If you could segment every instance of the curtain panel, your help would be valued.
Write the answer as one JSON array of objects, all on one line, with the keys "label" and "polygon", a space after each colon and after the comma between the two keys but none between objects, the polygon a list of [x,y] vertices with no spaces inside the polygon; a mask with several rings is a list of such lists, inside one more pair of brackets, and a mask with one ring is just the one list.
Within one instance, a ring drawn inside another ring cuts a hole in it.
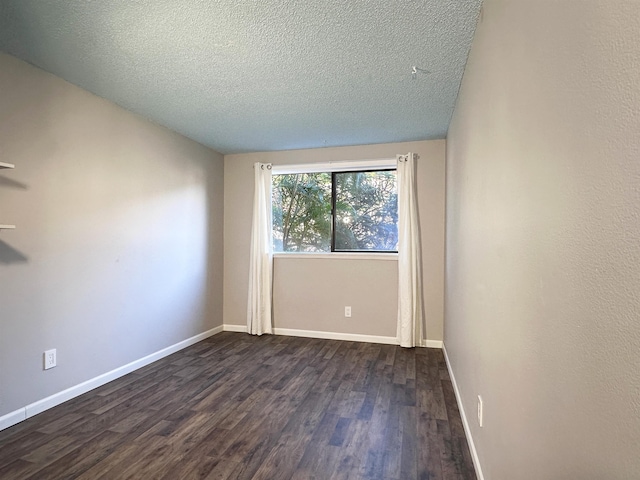
[{"label": "curtain panel", "polygon": [[251,335],[272,334],[272,217],[271,202],[272,182],[272,164],[254,163],[254,176],[255,180],[254,191],[252,230],[251,239],[249,287],[247,318],[247,330]]},{"label": "curtain panel", "polygon": [[403,347],[409,347],[421,346],[423,342],[423,324],[421,258],[421,244],[420,240],[415,173],[416,163],[414,154],[397,155],[398,220],[398,306],[397,333],[398,343]]}]

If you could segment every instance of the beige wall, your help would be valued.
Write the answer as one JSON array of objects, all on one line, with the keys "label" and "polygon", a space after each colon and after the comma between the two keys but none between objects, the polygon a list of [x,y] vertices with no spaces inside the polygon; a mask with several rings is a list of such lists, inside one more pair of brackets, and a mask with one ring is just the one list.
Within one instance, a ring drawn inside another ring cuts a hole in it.
[{"label": "beige wall", "polygon": [[[640,4],[636,1],[485,1],[482,23],[478,26],[447,142],[447,240],[445,345],[453,367],[486,479],[640,479],[640,58]],[[484,396],[485,426],[479,429],[476,420],[476,395]]]},{"label": "beige wall", "polygon": [[[425,299],[427,322],[427,336],[429,340],[442,340],[444,256],[444,140],[361,146],[230,155],[225,156],[225,188],[224,243],[225,247],[224,298],[224,324],[246,325],[248,262],[253,192],[253,162],[270,162],[275,165],[313,163],[330,161],[393,158],[396,154],[411,151],[420,154],[417,167],[419,209],[422,233]],[[276,258],[274,262],[274,327],[280,328],[395,337],[397,308],[397,262],[388,260],[300,259]],[[352,305],[353,313],[351,320],[344,317],[345,305]]]},{"label": "beige wall", "polygon": [[[116,106],[5,54],[0,56],[0,161],[15,163],[15,170],[0,170],[0,222],[17,224],[15,231],[0,231],[0,416],[205,331],[222,323],[222,237],[223,165],[222,156],[183,137],[133,115]],[[43,372],[43,350],[57,348],[58,367]]]},{"label": "beige wall", "polygon": [[[327,259],[302,259],[274,258],[274,322],[276,327],[281,328],[379,336],[396,338],[395,319],[397,315],[397,260]],[[352,318],[344,318],[344,306],[352,306]]]}]

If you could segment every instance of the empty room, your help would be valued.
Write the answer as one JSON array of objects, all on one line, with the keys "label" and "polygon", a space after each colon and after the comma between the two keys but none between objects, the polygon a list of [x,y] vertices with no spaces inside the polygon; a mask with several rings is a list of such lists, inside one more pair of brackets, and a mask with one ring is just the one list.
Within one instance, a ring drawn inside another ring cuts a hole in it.
[{"label": "empty room", "polygon": [[640,3],[636,0],[468,0],[344,1],[0,0],[0,479],[268,479],[493,480],[640,479]]}]

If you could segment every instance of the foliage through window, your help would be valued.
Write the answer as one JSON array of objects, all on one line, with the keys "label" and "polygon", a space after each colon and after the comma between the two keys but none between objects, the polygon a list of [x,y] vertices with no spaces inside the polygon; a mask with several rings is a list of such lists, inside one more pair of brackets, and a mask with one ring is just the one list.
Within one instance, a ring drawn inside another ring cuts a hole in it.
[{"label": "foliage through window", "polygon": [[274,252],[397,252],[397,191],[395,170],[373,170],[369,171],[281,174],[273,173],[273,216]]}]

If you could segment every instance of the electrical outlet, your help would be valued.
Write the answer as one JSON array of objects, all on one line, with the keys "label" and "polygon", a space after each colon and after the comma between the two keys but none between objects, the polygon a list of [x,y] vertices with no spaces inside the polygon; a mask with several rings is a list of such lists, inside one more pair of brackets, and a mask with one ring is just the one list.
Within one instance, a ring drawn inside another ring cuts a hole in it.
[{"label": "electrical outlet", "polygon": [[480,427],[483,427],[483,402],[482,398],[479,394],[478,396],[477,409],[477,414],[478,422]]},{"label": "electrical outlet", "polygon": [[57,366],[57,358],[56,349],[52,349],[44,352],[44,369],[46,370]]},{"label": "electrical outlet", "polygon": [[352,317],[351,306],[345,306],[345,317]]}]

